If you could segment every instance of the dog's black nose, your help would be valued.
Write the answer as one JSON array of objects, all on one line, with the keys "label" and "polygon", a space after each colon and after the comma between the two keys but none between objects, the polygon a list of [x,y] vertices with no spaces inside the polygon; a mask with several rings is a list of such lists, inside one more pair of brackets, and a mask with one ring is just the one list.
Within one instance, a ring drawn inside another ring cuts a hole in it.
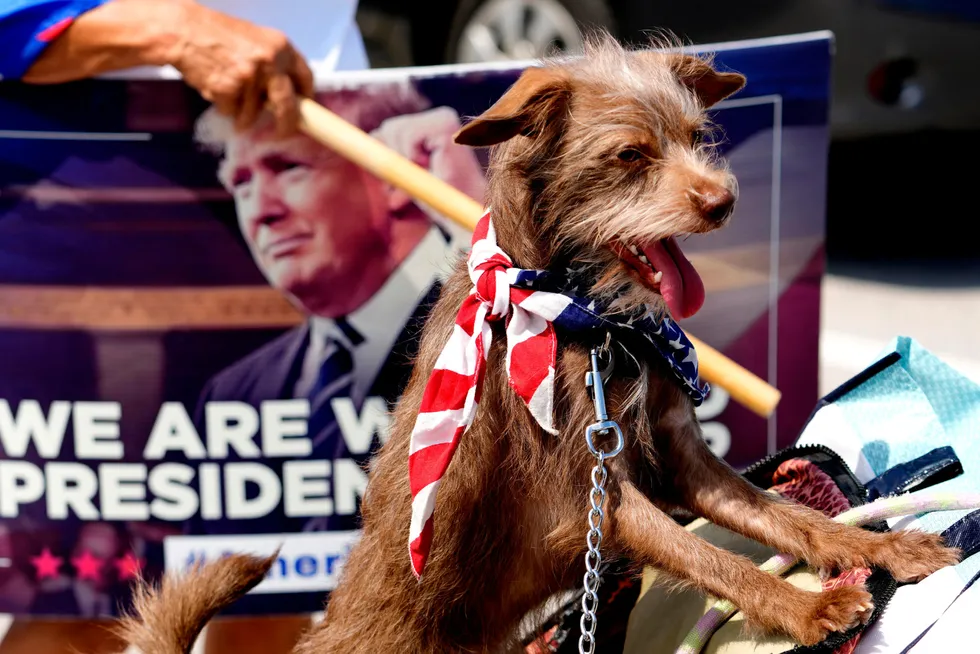
[{"label": "dog's black nose", "polygon": [[707,189],[700,194],[699,198],[699,202],[703,216],[708,220],[714,222],[721,222],[728,218],[732,211],[734,206],[735,200],[734,194],[729,190],[719,186]]}]

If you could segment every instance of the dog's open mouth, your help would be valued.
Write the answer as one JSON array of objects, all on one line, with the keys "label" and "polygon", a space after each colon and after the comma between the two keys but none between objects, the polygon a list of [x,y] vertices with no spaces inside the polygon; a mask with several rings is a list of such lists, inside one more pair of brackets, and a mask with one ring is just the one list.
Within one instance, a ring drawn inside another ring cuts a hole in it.
[{"label": "dog's open mouth", "polygon": [[675,319],[684,319],[694,315],[704,303],[705,295],[703,282],[699,274],[681,250],[675,238],[671,236],[642,246],[632,245],[625,245],[618,241],[612,244],[613,250],[626,265],[635,272],[645,286],[661,295]]}]

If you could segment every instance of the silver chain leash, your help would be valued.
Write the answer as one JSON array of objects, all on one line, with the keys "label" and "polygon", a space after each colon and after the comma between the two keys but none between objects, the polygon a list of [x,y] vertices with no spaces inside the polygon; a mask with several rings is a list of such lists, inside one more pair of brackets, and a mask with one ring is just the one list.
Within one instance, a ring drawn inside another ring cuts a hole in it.
[{"label": "silver chain leash", "polygon": [[[591,389],[595,408],[596,422],[587,427],[585,434],[587,446],[597,462],[591,473],[592,487],[589,492],[590,509],[588,516],[589,529],[586,540],[587,550],[585,557],[584,594],[582,598],[582,613],[580,624],[579,654],[593,654],[595,650],[596,611],[598,607],[598,588],[601,580],[600,569],[602,561],[600,549],[602,540],[603,506],[606,495],[605,486],[607,479],[605,461],[618,455],[624,447],[624,438],[621,430],[616,422],[608,419],[605,403],[603,384],[612,372],[615,361],[609,345],[610,338],[607,333],[606,343],[600,347],[593,347],[591,351],[591,370],[586,373],[586,386]],[[597,434],[606,435],[613,431],[617,438],[616,447],[607,453],[596,447],[593,438]],[[610,359],[605,369],[600,370],[599,359],[603,352]]]}]

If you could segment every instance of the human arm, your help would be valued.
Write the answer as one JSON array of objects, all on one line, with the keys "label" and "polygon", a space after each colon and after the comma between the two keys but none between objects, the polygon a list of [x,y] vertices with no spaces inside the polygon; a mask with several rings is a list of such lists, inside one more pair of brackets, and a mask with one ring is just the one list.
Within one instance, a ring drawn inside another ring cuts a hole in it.
[{"label": "human arm", "polygon": [[204,7],[191,0],[14,0],[21,8],[0,11],[0,74],[18,76],[25,82],[39,84],[66,82],[137,66],[173,65],[190,85],[195,88],[223,114],[234,116],[240,129],[250,126],[267,106],[284,134],[294,130],[298,121],[298,96],[310,96],[313,91],[312,72],[284,34]]}]

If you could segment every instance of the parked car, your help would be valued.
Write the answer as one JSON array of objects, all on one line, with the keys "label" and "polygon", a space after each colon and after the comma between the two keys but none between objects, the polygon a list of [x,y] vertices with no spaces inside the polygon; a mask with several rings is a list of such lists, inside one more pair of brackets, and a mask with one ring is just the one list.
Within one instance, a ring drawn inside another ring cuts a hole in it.
[{"label": "parked car", "polygon": [[690,43],[704,44],[825,30],[835,33],[837,61],[832,122],[835,139],[913,131],[925,128],[980,129],[980,85],[972,83],[976,61],[980,61],[980,4],[973,0],[704,0],[694,3],[659,0],[433,0],[411,3],[388,0],[361,0],[359,19],[374,66],[402,66],[533,59],[555,51],[580,52],[585,29],[599,25],[627,42],[642,42],[650,30],[668,28]]}]

